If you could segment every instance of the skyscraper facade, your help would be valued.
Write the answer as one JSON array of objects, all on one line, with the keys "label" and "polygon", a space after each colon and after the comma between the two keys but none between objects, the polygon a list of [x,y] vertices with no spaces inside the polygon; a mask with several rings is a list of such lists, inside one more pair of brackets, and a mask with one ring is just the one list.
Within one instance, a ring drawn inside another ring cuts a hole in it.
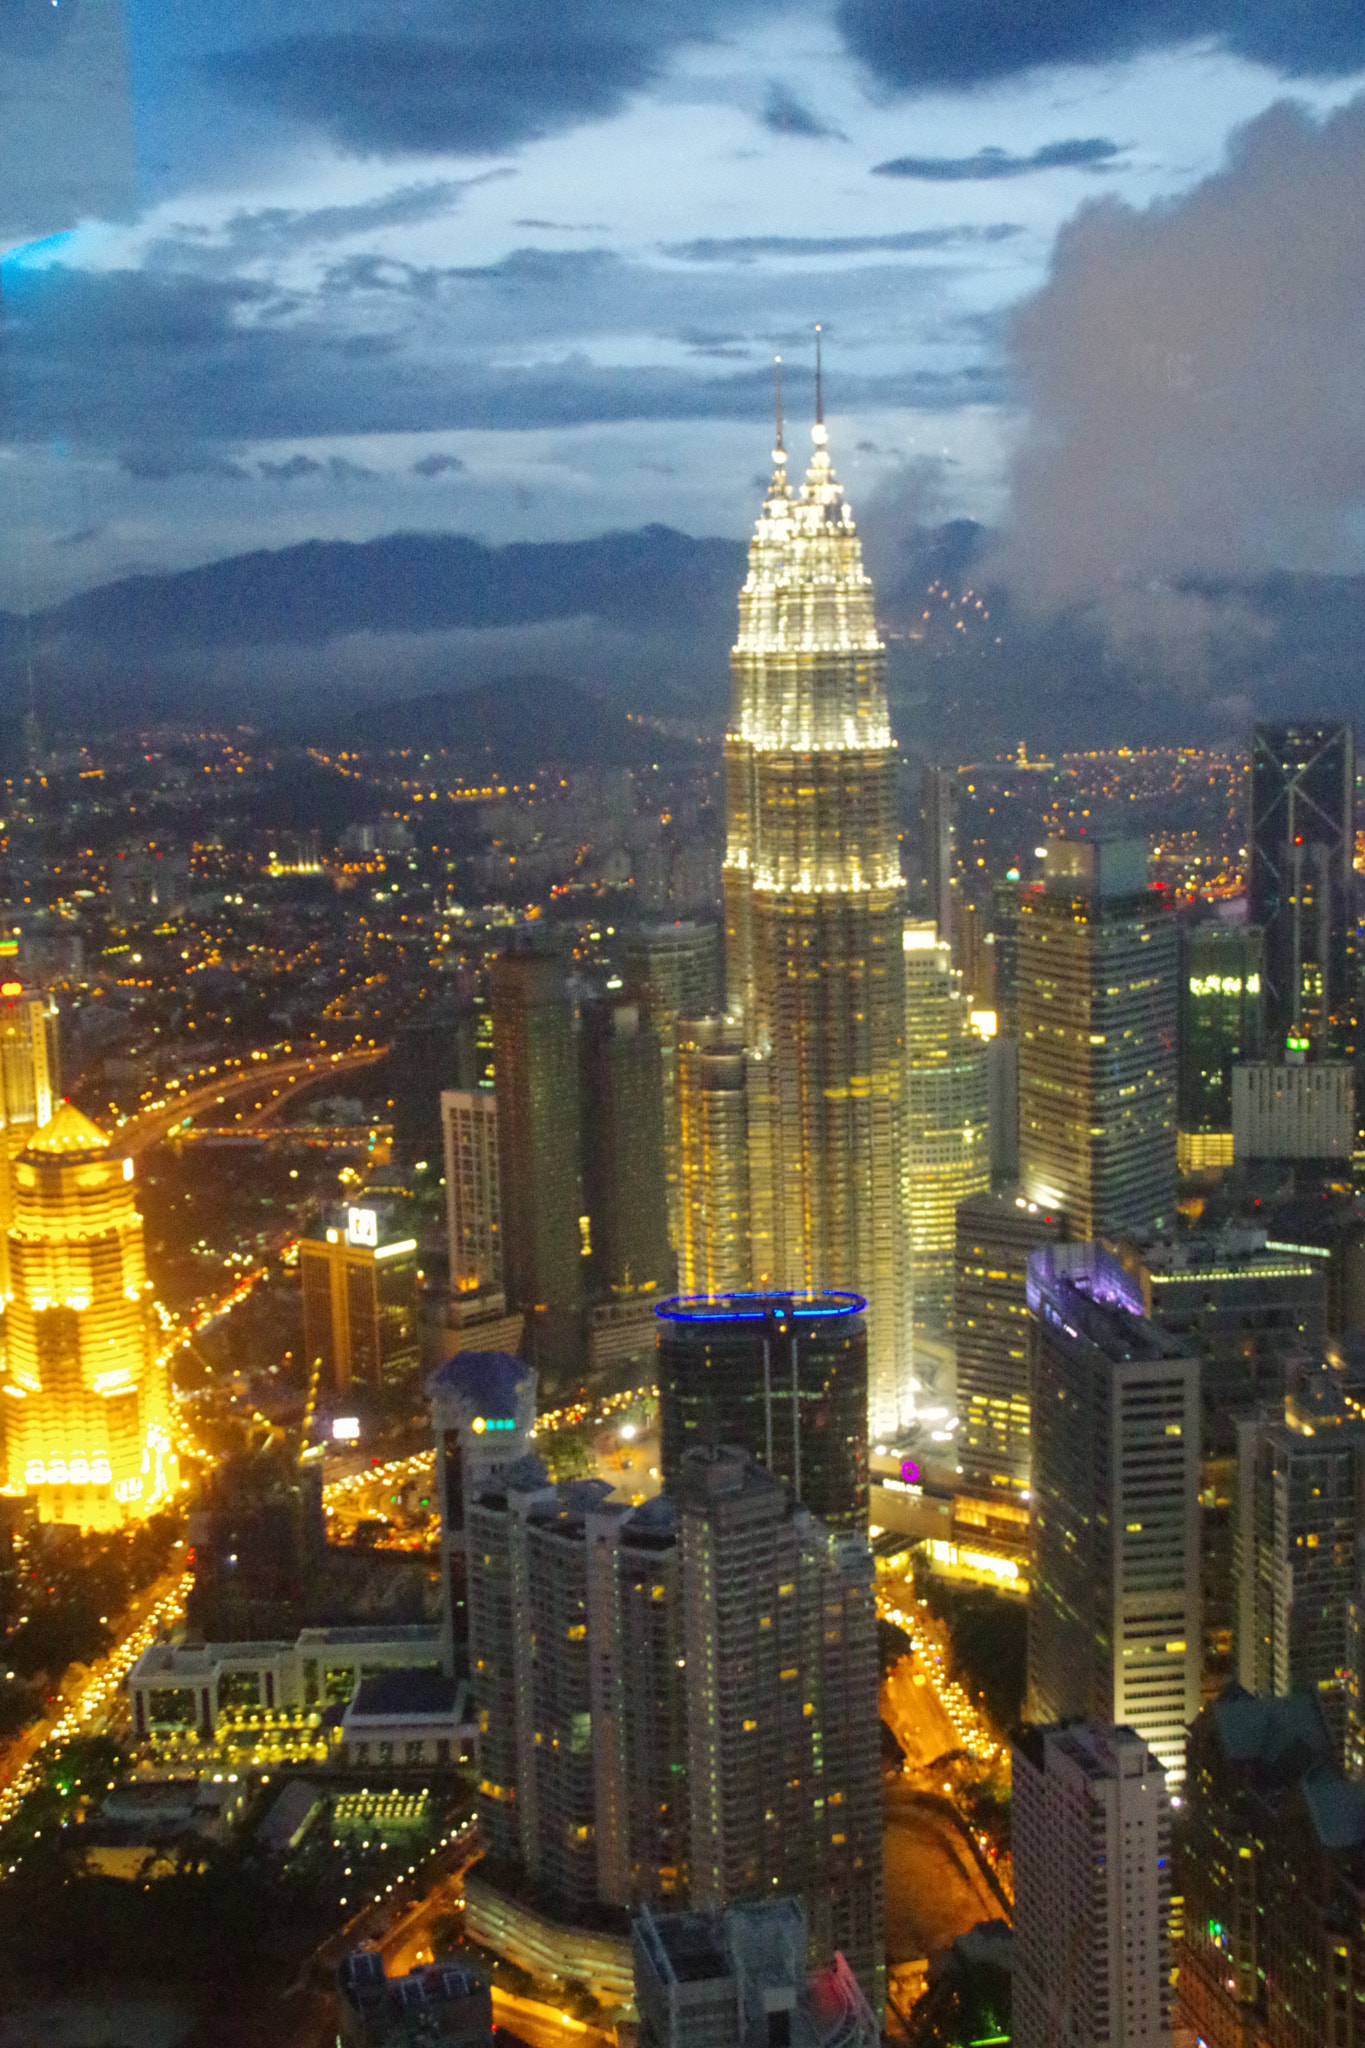
[{"label": "skyscraper facade", "polygon": [[688,1743],[692,1903],[707,1908],[789,1894],[802,1899],[818,1952],[842,1951],[875,2007],[883,2003],[881,1773],[877,1731],[878,1668],[872,1559],[865,1542],[835,1536],[790,1503],[782,1483],[735,1450],[693,1451],[685,1459],[679,1489]]},{"label": "skyscraper facade", "polygon": [[1353,1059],[1357,1046],[1357,990],[1352,886],[1355,843],[1355,747],[1353,729],[1345,722],[1257,725],[1252,738],[1249,915],[1265,932],[1265,1001],[1267,1049],[1272,1059],[1282,1059],[1292,1039],[1317,1058]]},{"label": "skyscraper facade", "polygon": [[751,1063],[737,1022],[716,1016],[686,1020],[678,1026],[677,1095],[679,1182],[679,1282],[684,1292],[711,1295],[749,1290],[753,1268],[748,1074]]},{"label": "skyscraper facade", "polygon": [[1351,1670],[1350,1639],[1351,1609],[1360,1584],[1357,1540],[1365,1521],[1365,1401],[1359,1380],[1330,1364],[1305,1366],[1292,1374],[1281,1413],[1239,1420],[1234,1547],[1235,1633],[1238,1678],[1250,1691],[1278,1695],[1305,1691],[1317,1698],[1340,1763],[1345,1758]]},{"label": "skyscraper facade", "polygon": [[929,923],[907,922],[903,937],[906,984],[905,1060],[907,1213],[911,1248],[911,1301],[915,1337],[940,1335],[952,1327],[957,1204],[990,1187],[989,1096],[989,1051],[985,1040],[971,1027],[960,976],[952,966],[950,948]]},{"label": "skyscraper facade", "polygon": [[855,1288],[868,1295],[872,1426],[891,1431],[910,1407],[909,1299],[903,1208],[903,1046],[902,885],[898,846],[895,762],[884,685],[884,655],[853,517],[831,465],[822,421],[805,483],[793,492],[780,436],[773,479],[753,537],[732,663],[733,711],[725,750],[727,837],[725,868],[727,1001],[762,1063],[750,1076],[751,1200],[772,1217],[771,1257],[753,1269],[751,1285],[801,1292],[827,1287]]},{"label": "skyscraper facade", "polygon": [[1044,888],[1021,898],[1018,959],[1020,1177],[1028,1198],[1065,1211],[1071,1233],[1080,1239],[1148,1228],[1174,1214],[1176,1171],[1176,936],[1173,921],[1148,886],[1146,849],[1139,841],[1049,840]]},{"label": "skyscraper facade", "polygon": [[744,1295],[680,1298],[659,1306],[658,1359],[662,1477],[665,1488],[676,1488],[688,1448],[739,1446],[788,1483],[793,1497],[830,1527],[866,1534],[868,1520],[867,1337],[861,1297],[828,1293],[811,1297]]},{"label": "skyscraper facade", "polygon": [[501,1291],[503,1284],[500,1187],[496,1097],[492,1089],[441,1090],[440,1100],[444,1145],[450,1284],[453,1293],[462,1294]]},{"label": "skyscraper facade", "polygon": [[675,1277],[675,1263],[669,1240],[666,1194],[662,1060],[660,1041],[645,1004],[608,995],[585,1003],[581,1008],[579,1037],[582,1092],[583,1196],[590,1227],[590,1266],[595,1294],[604,1299],[621,1299],[669,1288]]},{"label": "skyscraper facade", "polygon": [[579,1382],[583,1368],[586,1234],[580,1172],[580,1091],[575,1021],[561,962],[550,954],[511,951],[494,962],[491,979],[505,1290],[509,1307],[524,1314],[526,1352],[540,1374],[543,1391],[555,1393]]},{"label": "skyscraper facade", "polygon": [[13,1206],[8,1229],[9,1279],[4,1380],[8,1481],[36,1498],[41,1519],[109,1530],[150,1510],[172,1484],[166,1363],[158,1356],[145,1276],[142,1220],[135,1207],[132,1161],[112,1156],[109,1139],[74,1107],[66,1103],[33,1133],[13,1164]]},{"label": "skyscraper facade", "polygon": [[1233,1160],[1232,1078],[1234,1065],[1261,1058],[1264,939],[1259,927],[1233,925],[1212,919],[1180,926],[1179,1000],[1178,1163],[1182,1173],[1229,1167]]},{"label": "skyscraper facade", "polygon": [[385,1206],[350,1205],[299,1244],[299,1263],[303,1308],[305,1362],[323,1397],[346,1396],[354,1385],[376,1390],[405,1381],[416,1373],[419,1355],[417,1293],[417,1239],[409,1234],[407,1220]]},{"label": "skyscraper facade", "polygon": [[683,1222],[677,1074],[681,1020],[713,1016],[720,1004],[720,936],[716,923],[682,920],[642,926],[627,940],[624,958],[627,991],[645,999],[650,1021],[659,1038],[663,1102],[663,1136],[669,1243],[681,1259]]},{"label": "skyscraper facade", "polygon": [[1051,1723],[1076,1717],[1131,1725],[1156,1755],[1174,1787],[1183,1779],[1185,1730],[1200,1705],[1201,1649],[1199,1509],[1200,1445],[1200,1364],[1190,1345],[1162,1333],[1144,1318],[1141,1288],[1115,1256],[1094,1244],[1052,1246],[1030,1255],[1027,1294],[1034,1321],[1031,1391],[1032,1490],[1034,1559],[1028,1630],[1028,1718]]},{"label": "skyscraper facade", "polygon": [[685,1459],[678,1490],[633,1508],[608,1500],[604,1481],[551,1484],[534,1457],[492,1475],[467,1507],[469,1670],[478,1727],[478,1807],[492,1868],[545,1887],[566,1917],[591,1918],[595,1907],[689,1902],[709,1909],[792,1894],[802,1901],[818,1953],[841,1949],[875,2003],[881,1976],[881,1832],[876,1629],[871,1556],[865,1542],[835,1535],[789,1500],[786,1487],[739,1451],[694,1451]]},{"label": "skyscraper facade", "polygon": [[1029,1253],[1064,1236],[1064,1222],[1059,1211],[1046,1209],[1011,1189],[979,1194],[958,1205],[956,1224],[955,1341],[961,1465],[966,1484],[1026,1493],[1030,1486],[1029,1382],[1030,1320],[1026,1294],[1026,1270]]},{"label": "skyscraper facade", "polygon": [[1016,2048],[1166,2048],[1171,2038],[1170,1936],[1169,1932],[1171,1817],[1165,1774],[1149,1748],[1131,1727],[1078,1723],[1066,1727],[1027,1729],[1013,1747],[1012,1796],[1015,1905],[1012,2028]]}]

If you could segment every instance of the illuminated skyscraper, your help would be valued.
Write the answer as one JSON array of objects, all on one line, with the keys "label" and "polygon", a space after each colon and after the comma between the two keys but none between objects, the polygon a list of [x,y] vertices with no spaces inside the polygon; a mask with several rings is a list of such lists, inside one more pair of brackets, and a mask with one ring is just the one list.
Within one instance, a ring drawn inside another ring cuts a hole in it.
[{"label": "illuminated skyscraper", "polygon": [[0,1159],[0,1288],[8,1285],[8,1230],[11,1213],[12,1185],[7,1163],[52,1116],[58,1084],[57,1017],[53,1000],[14,979],[0,981],[0,1129],[3,1133],[4,1152]]},{"label": "illuminated skyscraper", "polygon": [[749,1064],[738,1026],[718,1016],[688,1020],[679,1027],[677,1080],[680,1202],[679,1279],[684,1292],[710,1295],[748,1290],[751,1282],[752,1261],[747,1076]]},{"label": "illuminated skyscraper", "polygon": [[[752,540],[732,659],[733,711],[726,743],[727,845],[724,869],[728,1003],[759,1060],[748,1076],[754,1287],[804,1292],[832,1287],[862,1291],[870,1304],[870,1406],[874,1431],[892,1431],[911,1406],[910,1341],[904,1186],[902,891],[892,742],[884,684],[884,655],[852,515],[831,467],[824,422],[816,421],[814,454],[804,484],[793,494],[779,433],[775,473]],[[771,1252],[756,1221],[771,1212]]]},{"label": "illuminated skyscraper", "polygon": [[169,1398],[165,1365],[158,1359],[145,1275],[142,1220],[134,1205],[132,1161],[111,1156],[109,1139],[75,1108],[64,1104],[31,1138],[12,1165],[12,1211],[8,1232],[10,1298],[7,1312],[6,1443],[9,1482],[37,1496],[41,1518],[107,1530],[149,1510],[170,1484]]},{"label": "illuminated skyscraper", "polygon": [[1031,1403],[1033,1577],[1028,1626],[1028,1719],[1043,1723],[1085,1718],[1130,1725],[1153,1751],[1175,1787],[1183,1780],[1185,1729],[1199,1708],[1202,1646],[1200,1600],[1200,1362],[1192,1344],[1165,1334],[1144,1318],[1141,1283],[1102,1245],[1060,1245],[1041,1248],[1028,1258],[1027,1295],[1033,1317]]},{"label": "illuminated skyscraper", "polygon": [[626,987],[647,999],[650,1021],[659,1038],[663,1091],[663,1134],[670,1245],[680,1254],[683,1230],[677,1067],[681,1038],[680,1020],[712,1015],[719,1001],[719,932],[715,923],[680,921],[644,926],[627,942],[625,957]]},{"label": "illuminated skyscraper", "polygon": [[1148,886],[1146,849],[1138,840],[1055,839],[1047,844],[1045,886],[1021,900],[1018,960],[1020,1178],[1027,1198],[1065,1211],[1070,1233],[1080,1240],[1149,1228],[1173,1216],[1176,1187],[1176,937],[1173,921]]},{"label": "illuminated skyscraper", "polygon": [[491,1090],[441,1090],[440,1103],[443,1128],[451,1292],[464,1294],[501,1289],[503,1282],[496,1095]]},{"label": "illuminated skyscraper", "polygon": [[1264,936],[1258,927],[1233,925],[1210,919],[1180,928],[1179,1008],[1178,1161],[1181,1171],[1196,1172],[1230,1166],[1233,1158],[1232,1125],[1233,1068],[1239,1062],[1259,1060],[1262,1053],[1262,996]]},{"label": "illuminated skyscraper", "polygon": [[1343,722],[1256,727],[1252,747],[1249,903],[1251,916],[1265,931],[1265,1005],[1267,1048],[1273,1060],[1284,1056],[1289,1038],[1302,1039],[1316,1058],[1351,1059],[1355,1054],[1357,1000],[1352,875],[1355,846],[1355,748],[1352,728]]},{"label": "illuminated skyscraper", "polygon": [[[906,1187],[911,1249],[911,1298],[915,1336],[941,1337],[952,1324],[957,1205],[990,1189],[989,1046],[971,1027],[960,974],[952,968],[950,947],[931,924],[910,921],[903,932],[906,987]],[[917,1359],[921,1379],[932,1384],[926,1359]]]},{"label": "illuminated skyscraper", "polygon": [[326,1225],[319,1236],[301,1238],[299,1262],[303,1301],[305,1358],[325,1399],[348,1394],[353,1385],[376,1391],[410,1378],[418,1364],[417,1299],[417,1242],[389,1211],[352,1205]]}]

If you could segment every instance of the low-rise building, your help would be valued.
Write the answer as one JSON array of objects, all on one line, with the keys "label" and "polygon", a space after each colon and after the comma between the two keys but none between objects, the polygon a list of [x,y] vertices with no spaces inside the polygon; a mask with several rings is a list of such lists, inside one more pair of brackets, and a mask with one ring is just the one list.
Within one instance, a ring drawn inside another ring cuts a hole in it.
[{"label": "low-rise building", "polygon": [[464,2044],[464,2048],[491,2048],[494,2033],[490,1989],[467,1970],[443,1964],[427,1965],[400,1977],[386,1977],[382,1955],[376,1951],[356,1951],[344,1958],[337,1972],[338,2040],[342,2048],[409,2048],[409,2044]]}]

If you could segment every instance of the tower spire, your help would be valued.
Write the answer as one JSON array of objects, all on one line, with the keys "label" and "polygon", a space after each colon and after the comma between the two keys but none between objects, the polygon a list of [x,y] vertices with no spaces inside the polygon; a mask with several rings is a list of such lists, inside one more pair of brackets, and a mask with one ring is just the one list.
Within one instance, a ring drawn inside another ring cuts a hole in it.
[{"label": "tower spire", "polygon": [[816,413],[816,426],[823,426],[822,353],[822,326],[818,322],[815,326],[816,360],[815,383]]},{"label": "tower spire", "polygon": [[774,376],[776,423],[775,455],[785,454],[783,431],[781,368],[782,359],[779,353],[774,358]]}]

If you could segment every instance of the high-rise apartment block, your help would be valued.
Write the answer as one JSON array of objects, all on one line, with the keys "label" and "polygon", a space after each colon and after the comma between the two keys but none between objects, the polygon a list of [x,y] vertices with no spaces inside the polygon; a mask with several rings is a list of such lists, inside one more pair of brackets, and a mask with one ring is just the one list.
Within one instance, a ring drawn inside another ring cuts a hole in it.
[{"label": "high-rise apartment block", "polygon": [[705,1908],[788,1894],[802,1899],[818,1952],[841,1950],[877,2006],[881,2004],[882,1939],[881,1772],[876,1715],[878,1673],[871,1557],[864,1541],[834,1536],[790,1504],[782,1483],[741,1454],[724,1450],[688,1454],[679,1485],[685,1658],[687,1667],[692,1902]]},{"label": "high-rise apartment block", "polygon": [[305,1362],[326,1401],[360,1386],[375,1391],[413,1376],[418,1366],[417,1287],[417,1243],[403,1219],[383,1205],[353,1204],[322,1225],[321,1234],[300,1239],[299,1262],[303,1302]]},{"label": "high-rise apartment block", "polygon": [[440,1100],[444,1145],[450,1283],[453,1294],[501,1292],[503,1285],[501,1210],[496,1097],[492,1090],[442,1090]]},{"label": "high-rise apartment block", "polygon": [[1357,1049],[1356,924],[1352,896],[1355,843],[1355,742],[1349,723],[1258,724],[1252,740],[1249,898],[1250,917],[1265,933],[1265,1001],[1267,1048],[1272,1059],[1281,1059],[1292,1043],[1318,1058],[1352,1060]]},{"label": "high-rise apartment block", "polygon": [[793,1499],[832,1528],[866,1533],[868,1518],[867,1337],[861,1297],[827,1293],[806,1297],[747,1294],[681,1297],[659,1306],[658,1369],[663,1486],[677,1487],[689,1448],[738,1446],[788,1483]]},{"label": "high-rise apartment block", "polygon": [[494,1034],[504,1284],[508,1305],[525,1316],[525,1346],[547,1392],[563,1389],[580,1381],[584,1359],[585,1262],[590,1243],[581,1186],[580,1093],[575,1019],[561,961],[551,954],[512,951],[493,962],[491,1002]]},{"label": "high-rise apartment block", "polygon": [[953,969],[950,948],[929,923],[906,922],[903,939],[906,981],[905,1056],[907,1216],[911,1250],[911,1301],[915,1334],[942,1335],[953,1323],[954,1261],[957,1204],[989,1189],[991,1176],[989,1129],[989,1051],[985,1040],[972,1028],[960,975]]},{"label": "high-rise apartment block", "polygon": [[1021,898],[1018,960],[1020,1175],[1028,1198],[1065,1211],[1070,1229],[1080,1239],[1147,1228],[1174,1215],[1176,1164],[1176,1082],[1177,964],[1175,924],[1148,885],[1146,849],[1139,841],[1049,840],[1044,888]]},{"label": "high-rise apartment block", "polygon": [[773,479],[754,533],[732,660],[733,710],[725,750],[727,837],[725,868],[727,1003],[758,1060],[748,1074],[751,1202],[756,1247],[759,1216],[771,1219],[771,1247],[752,1259],[751,1286],[803,1292],[826,1287],[858,1289],[868,1297],[872,1426],[892,1431],[911,1406],[907,1248],[904,1228],[902,895],[893,745],[885,695],[883,654],[854,520],[830,463],[825,426],[816,424],[814,456],[803,485],[793,493],[779,436]]},{"label": "high-rise apartment block", "polygon": [[1351,1611],[1359,1584],[1358,1538],[1365,1527],[1365,1389],[1358,1376],[1330,1362],[1305,1366],[1293,1374],[1280,1416],[1239,1420],[1234,1561],[1236,1607],[1235,1642],[1238,1677],[1247,1689],[1263,1695],[1305,1692],[1315,1697],[1324,1715],[1339,1763],[1345,1759],[1351,1687]]},{"label": "high-rise apartment block", "polygon": [[1183,1173],[1226,1169],[1233,1161],[1232,1074],[1236,1064],[1260,1059],[1263,1040],[1264,937],[1259,928],[1210,918],[1179,926],[1178,1164]]},{"label": "high-rise apartment block", "polygon": [[113,1155],[109,1139],[73,1106],[63,1104],[31,1133],[6,1173],[12,1176],[12,1205],[6,1237],[9,1276],[3,1390],[7,1394],[4,1438],[8,1484],[35,1497],[41,1519],[108,1530],[149,1511],[172,1485],[169,1385],[165,1361],[159,1357],[145,1274],[142,1220],[135,1207],[133,1161]]},{"label": "high-rise apartment block", "polygon": [[1026,1292],[1026,1268],[1030,1253],[1065,1236],[1061,1213],[1030,1201],[1015,1188],[978,1194],[959,1204],[956,1217],[954,1320],[961,1466],[966,1484],[1027,1493],[1030,1486],[1029,1364],[1031,1327]]},{"label": "high-rise apartment block", "polygon": [[792,1895],[802,1900],[818,1951],[842,1950],[875,2003],[881,1966],[878,1678],[871,1558],[865,1542],[835,1536],[788,1500],[783,1484],[736,1451],[693,1452],[685,1459],[677,1493],[632,1509],[611,1502],[601,1481],[550,1486],[534,1458],[501,1472],[467,1507],[470,1675],[479,1728],[479,1807],[493,1871],[509,1865],[553,1893],[566,1918],[605,1905],[681,1903],[710,1908]]},{"label": "high-rise apartment block", "polygon": [[552,1487],[537,1460],[527,1459],[501,1473],[470,1502],[467,1515],[470,1680],[479,1726],[479,1810],[494,1865],[515,1867],[554,1894],[565,1917],[583,1916],[597,1902],[620,1906],[684,1896],[688,1858],[686,1774],[680,1768],[684,1745],[677,1544],[673,1505],[665,1496],[633,1510],[609,1502],[605,1483],[585,1480]]},{"label": "high-rise apartment block", "polygon": [[1192,1346],[1165,1335],[1144,1317],[1141,1287],[1116,1258],[1099,1245],[1060,1245],[1029,1256],[1027,1298],[1034,1320],[1031,1403],[1034,1563],[1028,1634],[1028,1714],[1031,1721],[1056,1722],[1074,1717],[1130,1724],[1152,1751],[1175,1787],[1183,1775],[1185,1730],[1200,1705],[1201,1651],[1199,1504],[1200,1452],[1200,1370]]},{"label": "high-rise apartment block", "polygon": [[440,1517],[444,1662],[449,1673],[455,1670],[456,1650],[467,1638],[467,1565],[466,1520],[469,1501],[493,1485],[504,1470],[529,1455],[536,1414],[536,1375],[530,1367],[505,1352],[463,1351],[448,1359],[428,1378],[427,1391],[431,1406]]},{"label": "high-rise apartment block", "polygon": [[1214,1697],[1232,1675],[1234,1667],[1234,1518],[1238,1420],[1281,1414],[1292,1365],[1319,1354],[1327,1332],[1327,1258],[1278,1242],[1272,1250],[1263,1229],[1229,1227],[1215,1233],[1190,1233],[1141,1245],[1134,1267],[1151,1320],[1166,1334],[1187,1341],[1199,1353],[1201,1394],[1200,1499],[1204,1699]]},{"label": "high-rise apartment block", "polygon": [[1310,1693],[1256,1698],[1232,1684],[1202,1711],[1190,1732],[1185,1792],[1183,1937],[1180,1944],[1177,2018],[1210,2048],[1307,2048],[1359,2040],[1358,2017],[1365,1995],[1365,1792],[1334,1767],[1332,1743],[1317,1702]]},{"label": "high-rise apartment block", "polygon": [[1171,2016],[1170,1953],[1170,1804],[1165,1774],[1157,1758],[1131,1727],[1079,1722],[1067,1726],[1027,1728],[1013,1746],[1012,1840],[1015,1901],[1012,2036],[1017,2048],[1169,2048]]},{"label": "high-rise apartment block", "polygon": [[808,1975],[806,1964],[807,1932],[801,1906],[792,1898],[715,1913],[655,1914],[644,1907],[633,1921],[634,1978],[642,2048],[772,2048],[776,2040],[791,2048],[876,2048],[881,2037],[878,2022],[841,1954]]}]

